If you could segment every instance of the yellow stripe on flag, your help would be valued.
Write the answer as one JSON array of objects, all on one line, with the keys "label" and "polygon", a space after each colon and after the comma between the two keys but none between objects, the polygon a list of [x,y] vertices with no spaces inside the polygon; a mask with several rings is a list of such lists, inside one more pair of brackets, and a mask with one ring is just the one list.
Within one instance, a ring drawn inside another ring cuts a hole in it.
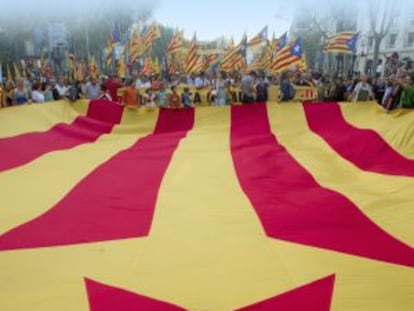
[{"label": "yellow stripe on flag", "polygon": [[157,119],[158,110],[148,111],[142,109],[135,111],[126,110],[124,114],[122,124],[115,127],[111,134],[102,135],[95,143],[82,145],[68,150],[49,153],[27,164],[0,174],[0,185],[7,185],[7,190],[2,193],[2,203],[3,207],[0,211],[0,233],[10,229],[44,213],[59,201],[80,181],[94,169],[117,153],[131,146],[140,138],[152,133]]},{"label": "yellow stripe on flag", "polygon": [[411,110],[400,110],[387,114],[385,110],[380,107],[376,103],[372,102],[373,103],[359,103],[355,105],[345,103],[340,105],[343,116],[349,123],[358,128],[365,129],[371,129],[375,131],[395,150],[407,158],[414,160],[414,133],[413,118],[414,112]]},{"label": "yellow stripe on flag", "polygon": [[390,176],[363,171],[344,159],[338,154],[319,136],[311,131],[308,126],[302,104],[291,104],[289,105],[272,105],[268,107],[268,112],[272,130],[280,141],[302,166],[308,170],[320,185],[327,188],[343,194],[358,206],[362,212],[381,227],[392,235],[406,243],[414,245],[414,228],[411,222],[405,220],[414,218],[414,211],[412,207],[413,179],[408,177]]},{"label": "yellow stripe on flag", "polygon": [[40,105],[32,105],[18,106],[6,109],[2,109],[0,112],[0,138],[9,137],[32,132],[46,131],[59,123],[69,123],[73,122],[75,118],[86,114],[88,107],[88,101],[84,100],[73,104],[63,101],[57,101]]}]

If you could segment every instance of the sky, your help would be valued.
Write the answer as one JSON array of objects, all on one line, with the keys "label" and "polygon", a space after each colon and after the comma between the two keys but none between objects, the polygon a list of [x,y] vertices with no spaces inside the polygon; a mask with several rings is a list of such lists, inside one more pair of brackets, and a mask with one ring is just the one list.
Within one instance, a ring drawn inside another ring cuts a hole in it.
[{"label": "sky", "polygon": [[[277,36],[289,29],[292,17],[292,5],[286,5],[286,1],[272,0],[250,0],[246,1],[228,0],[217,0],[199,1],[191,2],[187,0],[162,0],[154,9],[153,15],[155,19],[163,24],[184,29],[185,37],[191,37],[196,30],[198,40],[213,40],[223,35],[228,37],[233,36],[237,43],[242,37],[244,32],[247,32],[248,37],[252,37],[260,31],[266,24],[269,28],[269,37],[274,30]],[[281,3],[285,3],[284,8]]]},{"label": "sky", "polygon": [[193,1],[187,0],[58,0],[51,2],[51,0],[0,0],[0,28],[3,20],[15,16],[23,22],[27,18],[44,19],[48,20],[52,17],[59,18],[58,14],[66,16],[78,16],[82,13],[83,18],[93,18],[93,13],[98,9],[103,9],[109,12],[119,6],[126,6],[137,12],[144,7],[148,8],[152,13],[152,18],[161,23],[176,28],[183,29],[186,38],[191,38],[194,32],[198,33],[196,38],[201,41],[210,41],[222,36],[233,37],[235,42],[239,42],[245,31],[250,38],[256,34],[265,26],[269,26],[269,38],[274,30],[277,36],[289,30],[293,17],[298,8],[303,8],[304,3],[316,8],[341,1],[353,6],[363,1],[372,1],[376,3],[380,1],[388,1],[396,6],[409,3],[413,4],[414,0],[285,0],[197,0]]}]

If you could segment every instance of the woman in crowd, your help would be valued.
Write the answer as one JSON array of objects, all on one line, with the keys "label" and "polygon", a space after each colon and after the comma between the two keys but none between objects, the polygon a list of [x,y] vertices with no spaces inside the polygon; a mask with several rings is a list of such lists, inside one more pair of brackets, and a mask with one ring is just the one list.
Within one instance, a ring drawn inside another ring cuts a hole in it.
[{"label": "woman in crowd", "polygon": [[216,93],[215,98],[214,105],[219,106],[221,106],[226,104],[226,83],[225,78],[226,80],[226,76],[225,72],[218,72],[217,74],[217,78],[215,84],[215,89]]},{"label": "woman in crowd", "polygon": [[29,102],[31,98],[31,95],[29,90],[25,87],[24,80],[20,78],[18,79],[17,80],[17,85],[15,89],[14,88],[13,100],[13,104],[16,105],[23,105]]}]

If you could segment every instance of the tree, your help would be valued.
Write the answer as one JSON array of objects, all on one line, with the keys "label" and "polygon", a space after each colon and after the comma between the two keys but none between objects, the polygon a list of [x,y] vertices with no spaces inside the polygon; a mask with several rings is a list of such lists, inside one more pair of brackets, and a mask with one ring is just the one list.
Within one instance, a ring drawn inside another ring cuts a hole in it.
[{"label": "tree", "polygon": [[[297,29],[293,29],[293,35],[302,38],[304,43],[304,48],[307,54],[309,65],[317,65],[317,71],[323,72],[324,58],[322,53],[325,43],[330,35],[343,31],[356,30],[356,11],[355,7],[350,6],[348,1],[340,0],[326,3],[322,6],[318,6],[314,3],[306,4],[298,8],[299,15],[296,17]],[[334,57],[328,54],[328,69],[331,70]],[[343,58],[336,58],[342,60],[342,65],[344,65]]]},{"label": "tree", "polygon": [[370,30],[373,40],[373,70],[370,72],[375,75],[378,64],[380,46],[382,41],[388,33],[394,21],[395,17],[395,7],[391,1],[387,0],[376,0],[375,3],[371,0],[368,5],[369,11]]}]

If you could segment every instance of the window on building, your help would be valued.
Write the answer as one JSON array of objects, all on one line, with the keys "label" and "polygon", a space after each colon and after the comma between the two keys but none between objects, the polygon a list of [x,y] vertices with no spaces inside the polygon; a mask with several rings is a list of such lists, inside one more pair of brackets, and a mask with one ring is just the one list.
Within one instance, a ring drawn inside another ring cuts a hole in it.
[{"label": "window on building", "polygon": [[409,47],[412,47],[414,44],[414,32],[409,32],[407,38],[407,44],[405,44]]},{"label": "window on building", "polygon": [[388,45],[387,43],[387,48],[394,48],[395,46],[396,41],[397,37],[397,34],[390,34],[389,36]]}]

